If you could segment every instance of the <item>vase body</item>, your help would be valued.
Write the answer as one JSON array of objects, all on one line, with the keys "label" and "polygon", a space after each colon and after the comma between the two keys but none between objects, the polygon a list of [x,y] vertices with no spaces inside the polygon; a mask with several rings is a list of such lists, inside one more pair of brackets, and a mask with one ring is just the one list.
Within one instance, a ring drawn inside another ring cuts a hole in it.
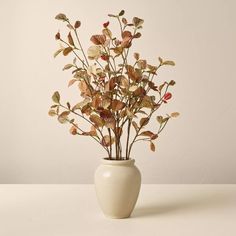
[{"label": "vase body", "polygon": [[114,218],[125,218],[129,217],[132,212],[134,208],[139,194],[141,183],[141,175],[139,170],[134,164],[135,161],[133,159],[127,160],[114,160],[102,159],[100,165],[97,169],[95,173],[94,179],[96,192],[99,204],[103,212],[107,217]]}]

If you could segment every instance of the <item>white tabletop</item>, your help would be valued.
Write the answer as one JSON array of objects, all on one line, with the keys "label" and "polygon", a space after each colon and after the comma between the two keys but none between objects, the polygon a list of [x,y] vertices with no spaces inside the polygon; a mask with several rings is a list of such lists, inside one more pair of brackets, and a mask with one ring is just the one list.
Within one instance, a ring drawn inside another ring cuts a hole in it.
[{"label": "white tabletop", "polygon": [[105,218],[101,212],[97,203],[93,185],[0,185],[0,236],[76,236],[138,236],[145,235],[154,236],[158,235],[163,236],[167,235],[174,236],[215,236],[222,235],[231,236],[236,236],[236,185],[142,185],[140,196],[131,218],[118,220]]}]

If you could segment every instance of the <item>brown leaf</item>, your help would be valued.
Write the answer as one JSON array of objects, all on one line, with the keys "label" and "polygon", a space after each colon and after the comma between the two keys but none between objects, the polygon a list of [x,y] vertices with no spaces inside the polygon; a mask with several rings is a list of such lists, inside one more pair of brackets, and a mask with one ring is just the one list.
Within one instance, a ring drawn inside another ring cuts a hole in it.
[{"label": "brown leaf", "polygon": [[114,117],[109,118],[105,119],[105,125],[106,127],[111,129],[115,129],[116,122]]},{"label": "brown leaf", "polygon": [[167,84],[171,86],[172,86],[176,84],[177,83],[173,80],[172,80]]},{"label": "brown leaf", "polygon": [[101,144],[106,147],[107,147],[113,144],[115,140],[114,137],[111,137],[111,140],[109,135],[105,135],[102,139]]},{"label": "brown leaf", "polygon": [[134,121],[132,121],[132,124],[134,128],[136,131],[137,132],[138,132],[139,128],[136,122]]},{"label": "brown leaf", "polygon": [[89,39],[96,45],[104,45],[104,44],[106,40],[106,36],[104,35],[94,35]]},{"label": "brown leaf", "polygon": [[58,121],[63,124],[67,122],[68,116],[70,113],[69,111],[65,111],[61,113],[58,117]]},{"label": "brown leaf", "polygon": [[93,106],[96,110],[100,105],[101,107],[101,102],[102,102],[101,98],[99,94],[98,94],[94,96],[92,100],[92,108]]},{"label": "brown leaf", "polygon": [[55,35],[55,39],[58,40],[60,39],[60,33],[59,32]]},{"label": "brown leaf", "polygon": [[72,51],[73,51],[73,48],[72,47],[68,47],[63,50],[63,55],[66,56]]},{"label": "brown leaf", "polygon": [[155,147],[154,143],[150,141],[150,147],[151,151],[155,152]]},{"label": "brown leaf", "polygon": [[71,33],[69,31],[68,37],[68,41],[70,45],[75,46]]},{"label": "brown leaf", "polygon": [[141,69],[144,70],[142,69],[146,69],[147,65],[147,61],[145,60],[140,60],[137,62],[137,66]]},{"label": "brown leaf", "polygon": [[153,132],[149,131],[143,131],[143,132],[139,134],[142,136],[146,136],[151,138],[154,134]]},{"label": "brown leaf", "polygon": [[74,29],[75,27],[76,29],[80,27],[81,26],[81,22],[80,21],[76,21],[74,25]]},{"label": "brown leaf", "polygon": [[125,107],[125,103],[118,100],[114,99],[111,104],[111,106],[112,110],[116,111],[121,110]]},{"label": "brown leaf", "polygon": [[134,36],[133,34],[133,38],[140,38],[142,36],[140,32],[136,33]]},{"label": "brown leaf", "polygon": [[148,124],[149,120],[149,118],[142,118],[140,121],[140,127],[143,127]]},{"label": "brown leaf", "polygon": [[134,96],[138,96],[141,97],[146,95],[146,90],[142,87],[140,87],[136,89],[133,93]]},{"label": "brown leaf", "polygon": [[137,60],[139,60],[140,56],[139,53],[134,53],[134,58]]},{"label": "brown leaf", "polygon": [[104,126],[104,121],[97,115],[94,114],[89,117],[90,121],[91,121],[96,125],[94,126],[100,127]]},{"label": "brown leaf", "polygon": [[128,22],[127,19],[123,17],[122,20],[122,22],[125,26]]},{"label": "brown leaf", "polygon": [[78,133],[77,128],[73,125],[70,129],[69,131],[72,135],[76,135]]}]

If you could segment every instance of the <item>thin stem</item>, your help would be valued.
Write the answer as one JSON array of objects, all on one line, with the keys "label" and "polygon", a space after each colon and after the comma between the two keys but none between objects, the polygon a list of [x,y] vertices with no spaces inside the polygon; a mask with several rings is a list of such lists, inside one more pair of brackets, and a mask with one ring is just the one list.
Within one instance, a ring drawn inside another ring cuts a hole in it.
[{"label": "thin stem", "polygon": [[126,157],[127,161],[129,158],[128,154],[129,144],[130,132],[131,124],[131,120],[129,120],[127,130],[128,131],[126,143]]},{"label": "thin stem", "polygon": [[112,155],[112,144],[111,131],[109,127],[108,129],[109,136],[110,142],[110,152],[109,159],[111,159]]},{"label": "thin stem", "polygon": [[72,45],[70,45],[65,41],[61,39],[60,40],[60,41],[67,45],[67,46],[72,48],[72,51],[74,54],[79,60],[83,65],[83,67],[84,65],[87,69],[88,67],[84,62],[74,50],[71,46]]},{"label": "thin stem", "polygon": [[[151,119],[150,118],[154,112],[158,109],[163,102],[163,99],[168,89],[169,85],[167,85],[166,89],[164,94],[157,103],[158,104],[160,105],[156,107],[158,108],[153,109],[150,113],[147,118]],[[135,141],[139,135],[139,133],[143,126],[140,126],[136,133],[136,134],[133,139],[129,147],[128,157],[129,155],[130,157],[131,150]],[[165,124],[163,128],[162,127],[161,132],[164,128],[166,124]],[[161,104],[158,103],[161,102]]]},{"label": "thin stem", "polygon": [[84,52],[83,48],[79,39],[78,34],[76,30],[76,28],[74,31],[78,42],[83,55],[86,62],[89,67],[89,64],[86,56]]}]

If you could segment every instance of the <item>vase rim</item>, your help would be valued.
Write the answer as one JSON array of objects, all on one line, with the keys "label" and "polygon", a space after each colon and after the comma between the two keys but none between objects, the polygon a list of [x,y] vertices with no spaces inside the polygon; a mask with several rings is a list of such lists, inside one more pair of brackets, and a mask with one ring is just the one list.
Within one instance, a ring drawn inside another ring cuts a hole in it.
[{"label": "vase rim", "polygon": [[102,160],[101,158],[101,162],[102,164],[113,165],[130,165],[134,164],[135,160],[134,159],[130,159],[126,160],[125,158],[125,160],[121,159],[123,160],[119,160],[111,159],[111,160],[107,158],[103,158]]}]

